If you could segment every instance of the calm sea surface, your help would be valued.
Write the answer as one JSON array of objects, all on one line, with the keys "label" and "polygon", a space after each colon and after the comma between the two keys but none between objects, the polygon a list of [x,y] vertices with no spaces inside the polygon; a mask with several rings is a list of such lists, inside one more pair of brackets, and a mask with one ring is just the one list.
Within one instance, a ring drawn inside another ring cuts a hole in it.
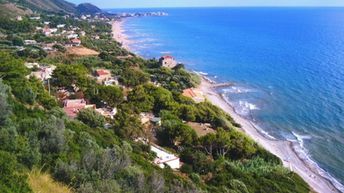
[{"label": "calm sea surface", "polygon": [[[305,153],[322,168],[340,182],[344,184],[344,8],[180,8],[178,9],[158,9],[170,14],[165,17],[154,17],[132,18],[126,20],[124,28],[127,34],[133,42],[130,46],[135,53],[148,58],[157,57],[166,54],[171,54],[180,62],[185,63],[188,69],[205,72],[211,78],[219,82],[224,81],[234,82],[235,86],[218,90],[228,98],[238,113],[255,122],[271,136],[275,138],[295,141],[299,143],[301,151]],[[115,12],[129,10],[111,10]],[[134,10],[138,11],[152,11],[150,10]]]}]

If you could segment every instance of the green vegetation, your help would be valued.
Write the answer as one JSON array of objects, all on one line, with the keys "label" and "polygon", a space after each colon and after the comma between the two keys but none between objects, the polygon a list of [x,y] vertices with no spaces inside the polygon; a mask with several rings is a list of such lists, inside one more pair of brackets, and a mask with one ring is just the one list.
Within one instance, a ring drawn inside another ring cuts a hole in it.
[{"label": "green vegetation", "polygon": [[[71,57],[63,54],[62,48],[55,54],[40,54],[36,57],[31,54],[20,54],[16,51],[4,49],[0,52],[0,192],[28,192],[37,191],[35,184],[41,186],[38,181],[32,180],[33,175],[39,179],[43,175],[48,175],[50,185],[41,185],[49,187],[66,185],[76,192],[237,192],[293,192],[304,193],[309,192],[309,187],[299,176],[283,167],[279,159],[262,148],[237,129],[238,126],[231,117],[209,102],[196,103],[180,94],[183,89],[196,86],[200,80],[194,75],[186,71],[182,65],[169,69],[160,67],[157,60],[145,60],[123,50],[118,43],[111,40],[109,24],[100,22],[75,21],[71,19],[65,19],[58,15],[49,19],[54,23],[65,23],[76,26],[85,31],[87,35],[82,38],[83,45],[98,50],[101,54],[97,57]],[[89,103],[95,104],[97,108],[104,107],[118,108],[114,119],[105,118],[92,109],[81,110],[75,119],[68,118],[61,108],[62,99],[57,97],[61,88],[70,94],[65,97],[72,99],[84,99]],[[148,145],[136,140],[138,137],[150,139],[179,156],[184,165],[177,172],[167,167],[162,169],[152,163],[155,157]],[[17,21],[12,29],[5,20],[0,26],[4,34],[14,34],[5,37],[6,41],[1,42],[13,47],[22,45],[23,39],[35,36],[29,29],[38,25],[35,21],[27,21],[24,26],[32,26],[25,29],[16,29]],[[24,64],[25,60],[57,65],[49,82],[27,77],[36,68],[28,69]],[[120,84],[108,86],[98,84],[92,75],[94,69],[104,68],[110,70],[113,76],[117,76]],[[209,123],[216,132],[198,138],[193,128],[185,123],[189,121],[203,123]],[[163,120],[161,124],[147,126],[141,124],[140,113],[152,113]],[[43,168],[39,174],[32,173],[36,168]],[[103,36],[99,40],[91,37],[96,34]],[[50,40],[42,38],[43,43]]]}]

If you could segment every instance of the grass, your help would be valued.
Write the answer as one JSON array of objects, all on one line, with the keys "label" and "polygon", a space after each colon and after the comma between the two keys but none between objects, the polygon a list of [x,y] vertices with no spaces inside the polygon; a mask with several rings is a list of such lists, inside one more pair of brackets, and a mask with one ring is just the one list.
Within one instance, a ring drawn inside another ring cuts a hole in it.
[{"label": "grass", "polygon": [[30,186],[34,193],[73,193],[72,189],[65,185],[61,183],[54,181],[50,174],[41,172],[39,169],[32,169],[30,173],[29,171],[28,178],[28,182]]}]

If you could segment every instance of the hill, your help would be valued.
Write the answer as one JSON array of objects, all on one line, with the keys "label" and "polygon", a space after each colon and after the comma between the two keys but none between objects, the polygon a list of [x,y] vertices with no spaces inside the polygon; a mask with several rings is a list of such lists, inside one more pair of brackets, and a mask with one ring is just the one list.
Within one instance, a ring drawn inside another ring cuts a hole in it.
[{"label": "hill", "polygon": [[101,9],[100,9],[96,6],[92,4],[88,3],[81,3],[83,4],[79,4],[76,8],[78,12],[78,13],[91,14],[98,13],[102,12]]},{"label": "hill", "polygon": [[79,5],[74,4],[64,0],[3,0],[5,1],[0,1],[1,13],[2,16],[25,15],[29,14],[33,12],[54,13],[58,13],[79,14],[94,14],[102,11],[96,6],[89,3],[83,3]]}]

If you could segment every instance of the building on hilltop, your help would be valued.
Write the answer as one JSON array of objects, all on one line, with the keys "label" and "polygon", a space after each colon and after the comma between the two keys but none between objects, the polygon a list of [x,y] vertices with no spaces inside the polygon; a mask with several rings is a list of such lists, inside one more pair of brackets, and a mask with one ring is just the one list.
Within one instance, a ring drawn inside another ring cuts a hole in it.
[{"label": "building on hilltop", "polygon": [[164,67],[170,68],[174,68],[177,64],[177,63],[173,57],[169,55],[165,55],[167,56],[162,56],[159,60],[160,65]]}]

